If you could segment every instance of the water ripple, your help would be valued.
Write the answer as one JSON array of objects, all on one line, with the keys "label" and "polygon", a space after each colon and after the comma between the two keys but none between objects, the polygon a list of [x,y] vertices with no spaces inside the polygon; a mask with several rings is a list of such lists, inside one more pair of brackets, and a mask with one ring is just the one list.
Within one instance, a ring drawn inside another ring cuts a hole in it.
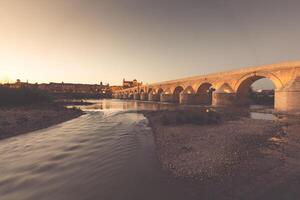
[{"label": "water ripple", "polygon": [[[104,101],[98,102],[106,105],[107,110],[99,110],[87,111],[87,114],[76,119],[46,129],[0,141],[0,200],[51,200],[55,199],[59,200],[70,199],[74,200],[91,199],[159,199],[161,195],[175,199],[181,199],[179,194],[173,195],[175,188],[169,188],[166,180],[168,179],[161,170],[156,158],[152,134],[143,115],[132,112],[130,106],[136,106],[135,104],[118,101]],[[108,105],[120,107],[117,109],[110,109]],[[152,107],[149,103],[145,107]]]}]

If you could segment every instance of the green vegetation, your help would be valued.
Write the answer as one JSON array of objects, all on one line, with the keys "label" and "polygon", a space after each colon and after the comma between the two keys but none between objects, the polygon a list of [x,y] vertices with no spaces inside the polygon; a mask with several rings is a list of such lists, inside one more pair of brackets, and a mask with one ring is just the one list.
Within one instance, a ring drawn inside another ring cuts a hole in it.
[{"label": "green vegetation", "polygon": [[52,102],[52,99],[48,92],[41,90],[33,88],[19,88],[19,89],[3,87],[0,86],[0,106],[18,106],[29,105],[39,103],[43,103],[48,102],[46,103]]}]

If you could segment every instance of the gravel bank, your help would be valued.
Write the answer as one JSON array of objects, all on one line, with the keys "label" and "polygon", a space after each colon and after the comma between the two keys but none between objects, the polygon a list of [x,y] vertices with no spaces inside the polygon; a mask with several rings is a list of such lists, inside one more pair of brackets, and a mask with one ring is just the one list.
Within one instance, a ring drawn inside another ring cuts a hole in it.
[{"label": "gravel bank", "polygon": [[195,125],[191,124],[175,125],[163,125],[161,122],[160,112],[148,112],[144,114],[149,120],[154,132],[158,156],[164,169],[170,172],[176,177],[195,181],[204,198],[213,199],[300,199],[300,193],[298,189],[300,185],[300,125],[299,121],[289,122],[262,120],[256,120],[242,117],[236,120],[227,120],[215,125]]}]

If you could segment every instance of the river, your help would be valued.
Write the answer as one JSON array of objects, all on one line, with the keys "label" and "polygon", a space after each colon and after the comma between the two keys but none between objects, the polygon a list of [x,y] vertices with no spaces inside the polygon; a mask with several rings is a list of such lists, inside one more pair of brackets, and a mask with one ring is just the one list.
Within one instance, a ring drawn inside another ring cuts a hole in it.
[{"label": "river", "polygon": [[0,141],[0,200],[75,200],[96,199],[107,200],[174,199],[198,199],[196,193],[191,191],[190,183],[182,180],[174,179],[161,169],[155,153],[155,146],[152,132],[145,117],[132,111],[142,109],[160,109],[166,107],[173,107],[173,105],[112,100],[103,100],[92,106],[83,107],[87,114],[73,120],[42,130]]}]

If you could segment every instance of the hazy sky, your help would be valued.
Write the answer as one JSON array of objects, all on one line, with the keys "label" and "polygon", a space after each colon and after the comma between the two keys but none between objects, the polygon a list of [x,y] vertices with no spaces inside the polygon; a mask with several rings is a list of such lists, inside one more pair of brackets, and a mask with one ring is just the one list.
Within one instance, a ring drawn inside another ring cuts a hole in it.
[{"label": "hazy sky", "polygon": [[291,60],[300,60],[300,0],[294,0],[153,0],[6,0],[0,0],[0,79],[17,79],[42,82],[56,81],[90,83],[109,82],[113,84],[121,84],[122,78],[131,79],[136,78],[148,83],[221,71],[255,65]]}]

